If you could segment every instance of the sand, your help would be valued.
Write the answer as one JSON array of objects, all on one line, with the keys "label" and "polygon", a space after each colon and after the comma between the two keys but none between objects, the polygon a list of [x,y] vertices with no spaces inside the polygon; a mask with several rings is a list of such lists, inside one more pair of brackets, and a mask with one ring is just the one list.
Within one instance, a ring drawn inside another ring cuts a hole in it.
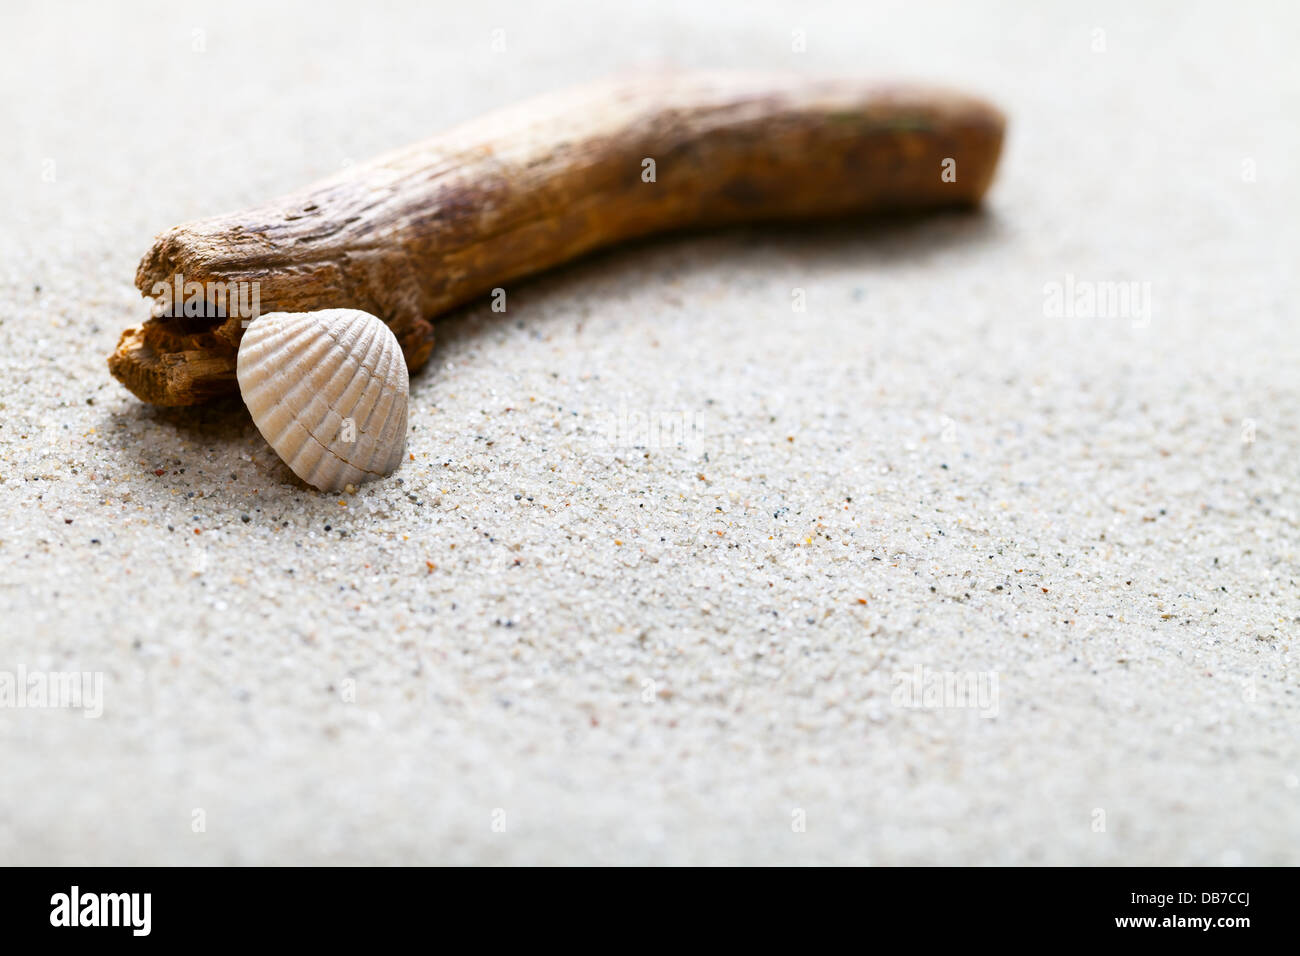
[{"label": "sand", "polygon": [[[1295,322],[1300,76],[1291,46],[1300,16],[1290,4],[956,4],[934,11],[909,4],[487,4],[459,5],[250,4],[4,5],[0,20],[0,421],[0,860],[24,864],[472,863],[1293,864],[1300,862],[1297,529],[1300,323]],[[446,319],[433,362],[411,381],[410,460],[394,478],[326,497],[293,482],[237,403],[170,413],[140,404],[106,373],[105,355],[146,309],[132,283],[136,261],[162,228],[256,202],[528,94],[642,65],[870,72],[947,82],[987,94],[1011,116],[1004,161],[983,214],[805,229],[754,228],[636,244],[511,288],[504,315],[481,302]],[[79,707],[57,677],[87,674]]]}]

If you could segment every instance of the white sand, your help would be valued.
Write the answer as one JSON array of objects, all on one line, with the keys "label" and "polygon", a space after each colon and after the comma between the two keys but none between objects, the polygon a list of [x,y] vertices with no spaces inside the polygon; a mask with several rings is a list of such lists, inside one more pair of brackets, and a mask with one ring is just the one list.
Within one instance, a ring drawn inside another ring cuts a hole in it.
[{"label": "white sand", "polygon": [[[0,672],[101,672],[103,716],[49,708],[0,708],[0,860],[11,863],[558,862],[1295,864],[1300,861],[1297,494],[1300,490],[1300,331],[1296,275],[1300,77],[1292,47],[1300,22],[1295,4],[955,5],[944,14],[900,4],[496,4],[313,4],[304,20],[269,4],[3,5],[0,17],[0,509]],[[1010,139],[986,215],[904,225],[734,232],[638,245],[510,289],[507,315],[476,307],[445,322],[434,362],[412,381],[410,461],[396,476],[340,501],[295,487],[238,404],[173,414],[141,405],[106,373],[119,329],[145,314],[132,275],[153,234],[174,223],[250,204],[529,93],[651,63],[870,72],[945,81],[987,93],[1011,115]],[[918,667],[997,681],[996,712],[900,706],[898,677]],[[1151,297],[1121,316],[1046,316],[1044,286],[1133,281]],[[807,53],[790,53],[792,30],[806,30]],[[667,429],[693,427],[683,448]]]}]

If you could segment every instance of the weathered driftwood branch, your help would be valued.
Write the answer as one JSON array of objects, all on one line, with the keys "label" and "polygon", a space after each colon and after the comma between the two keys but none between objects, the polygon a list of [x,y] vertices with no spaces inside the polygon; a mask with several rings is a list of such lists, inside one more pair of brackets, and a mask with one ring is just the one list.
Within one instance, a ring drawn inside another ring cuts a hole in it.
[{"label": "weathered driftwood branch", "polygon": [[[375,313],[393,328],[412,372],[426,362],[433,344],[432,317],[498,286],[616,242],[656,232],[767,220],[795,220],[975,204],[990,184],[1000,149],[1005,119],[994,107],[967,95],[930,88],[833,79],[692,73],[642,76],[550,95],[492,114],[252,209],[174,227],[160,235],[139,266],[135,283],[147,297],[176,279],[233,288],[255,282],[262,312],[351,307]],[[245,323],[231,308],[228,318],[156,318],[126,331],[108,363],[114,375],[146,402],[184,406],[234,392],[236,351]]]}]

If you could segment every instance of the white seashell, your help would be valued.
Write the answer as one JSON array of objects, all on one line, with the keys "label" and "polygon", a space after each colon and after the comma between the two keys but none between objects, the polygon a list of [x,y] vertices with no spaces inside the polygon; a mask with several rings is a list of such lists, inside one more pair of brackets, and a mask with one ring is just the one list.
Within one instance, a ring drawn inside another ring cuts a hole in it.
[{"label": "white seashell", "polygon": [[245,331],[238,350],[237,377],[241,394],[261,434],[299,478],[322,491],[333,491],[389,475],[399,467],[405,453],[409,386],[407,365],[395,336],[383,322],[369,313],[348,308],[299,313],[275,312],[257,317]]}]

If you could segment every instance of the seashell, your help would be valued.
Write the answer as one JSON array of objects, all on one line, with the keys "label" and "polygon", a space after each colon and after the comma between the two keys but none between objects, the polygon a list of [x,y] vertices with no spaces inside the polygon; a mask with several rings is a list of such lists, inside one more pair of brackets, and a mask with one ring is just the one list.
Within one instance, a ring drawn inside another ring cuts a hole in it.
[{"label": "seashell", "polygon": [[406,444],[409,381],[406,363],[394,333],[380,320],[367,312],[350,309],[332,309],[300,313],[277,312],[260,315],[246,329],[237,353],[237,376],[240,392],[260,433],[300,479],[323,491],[334,491],[392,474],[401,464]]}]

